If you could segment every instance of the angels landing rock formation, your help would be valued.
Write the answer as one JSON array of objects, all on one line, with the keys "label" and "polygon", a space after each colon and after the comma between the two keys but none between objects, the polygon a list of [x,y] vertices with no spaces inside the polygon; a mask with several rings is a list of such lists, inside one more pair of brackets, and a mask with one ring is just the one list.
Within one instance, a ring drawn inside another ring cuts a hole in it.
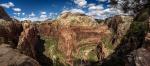
[{"label": "angels landing rock formation", "polygon": [[24,29],[19,38],[19,40],[17,48],[21,53],[31,57],[35,59],[36,59],[36,53],[35,48],[38,43],[37,43],[39,38],[38,37],[37,32],[38,34],[38,32],[35,26],[34,26],[29,23],[23,23],[23,27]]}]

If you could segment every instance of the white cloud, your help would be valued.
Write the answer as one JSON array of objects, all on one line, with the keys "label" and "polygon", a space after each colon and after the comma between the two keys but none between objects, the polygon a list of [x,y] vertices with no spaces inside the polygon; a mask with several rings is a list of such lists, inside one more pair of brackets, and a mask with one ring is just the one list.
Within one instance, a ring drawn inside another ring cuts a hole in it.
[{"label": "white cloud", "polygon": [[19,8],[11,8],[16,12],[20,12],[22,10]]},{"label": "white cloud", "polygon": [[113,17],[112,16],[124,14],[121,10],[114,8],[106,8],[108,9],[98,10],[91,10],[87,13],[85,14],[91,16],[97,19],[105,19],[109,17]]},{"label": "white cloud", "polygon": [[19,16],[20,16],[21,13],[13,13],[14,15]]},{"label": "white cloud", "polygon": [[102,2],[106,2],[108,0],[98,0],[96,1]]},{"label": "white cloud", "polygon": [[[16,16],[13,17],[21,21],[25,20],[38,21],[43,21],[48,19],[48,15],[47,17],[46,12],[45,13],[43,12],[39,12],[41,13],[40,16],[36,16],[34,12],[32,12],[32,13],[28,15],[26,14],[28,16],[24,17],[20,17],[16,15]],[[25,15],[25,13],[21,13],[19,14]],[[18,13],[13,13],[16,14]]]},{"label": "white cloud", "polygon": [[52,19],[53,19],[59,14],[57,13],[49,13],[48,17]]},{"label": "white cloud", "polygon": [[81,9],[73,9],[69,10],[65,10],[60,13],[63,13],[67,12],[76,13],[80,13],[84,14],[85,12]]},{"label": "white cloud", "polygon": [[[92,16],[93,18],[96,18],[96,19],[105,19],[109,17],[115,16],[114,15],[120,15],[120,14],[125,14],[120,9],[117,9],[117,8],[112,8],[112,7],[110,7],[110,5],[107,5],[108,7],[107,9],[104,9],[103,5],[96,5],[96,4],[92,3],[91,4],[88,4],[88,12],[85,14],[89,16]],[[107,1],[107,0],[98,0],[98,1],[104,2]],[[108,0],[109,1],[109,0]]]},{"label": "white cloud", "polygon": [[100,10],[104,9],[103,6],[104,5],[90,5],[88,9],[91,10]]},{"label": "white cloud", "polygon": [[33,11],[30,15],[29,13],[29,17],[35,17],[35,15]]},{"label": "white cloud", "polygon": [[47,15],[40,15],[40,18],[47,18]]},{"label": "white cloud", "polygon": [[41,12],[41,14],[46,14],[46,12]]},{"label": "white cloud", "polygon": [[82,10],[80,9],[71,9],[70,11],[73,13],[86,13]]},{"label": "white cloud", "polygon": [[22,15],[25,15],[25,13],[22,13]]},{"label": "white cloud", "polygon": [[0,4],[0,6],[5,7],[3,8],[8,8],[16,6],[11,2],[6,3]]},{"label": "white cloud", "polygon": [[83,6],[87,5],[87,1],[85,0],[74,0],[74,3],[81,7],[85,7]]}]

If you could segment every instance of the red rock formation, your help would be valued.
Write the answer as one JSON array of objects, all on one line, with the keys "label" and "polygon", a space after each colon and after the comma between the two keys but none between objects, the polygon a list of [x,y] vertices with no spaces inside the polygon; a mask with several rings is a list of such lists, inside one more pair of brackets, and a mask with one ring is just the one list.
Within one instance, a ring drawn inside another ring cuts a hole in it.
[{"label": "red rock formation", "polygon": [[38,24],[38,28],[40,35],[44,36],[48,36],[52,35],[52,28],[51,23],[40,23],[42,24]]},{"label": "red rock formation", "polygon": [[59,40],[59,44],[58,42],[59,46],[58,47],[61,52],[63,52],[63,53],[66,57],[66,62],[71,66],[73,66],[73,54],[72,56],[73,52],[74,47],[75,49],[76,40],[75,42],[76,38],[76,34],[73,32],[75,31],[73,31],[69,28],[62,28],[61,30],[60,28],[59,35],[60,33]]},{"label": "red rock formation", "polygon": [[22,32],[20,37],[19,40],[17,48],[20,52],[35,59],[36,59],[36,52],[35,47],[38,41],[38,34],[37,36],[38,30],[36,29],[37,28],[32,26],[30,27],[23,30],[25,31]]}]

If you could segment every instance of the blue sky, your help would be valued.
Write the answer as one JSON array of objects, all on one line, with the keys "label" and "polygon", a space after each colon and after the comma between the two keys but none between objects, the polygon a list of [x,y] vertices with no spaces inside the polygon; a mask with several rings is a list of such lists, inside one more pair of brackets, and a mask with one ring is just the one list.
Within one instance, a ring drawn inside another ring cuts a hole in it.
[{"label": "blue sky", "polygon": [[[64,12],[69,12],[67,11],[75,13],[76,12],[83,13],[87,15],[91,16],[98,19],[103,19],[114,14],[117,14],[115,10],[116,9],[110,8],[109,1],[110,0],[1,0],[0,2],[0,6],[4,7],[7,13],[12,17],[20,20],[24,20],[28,19],[33,21],[42,20],[40,21],[48,19],[54,19],[59,15]],[[109,12],[111,11],[112,13]]]}]

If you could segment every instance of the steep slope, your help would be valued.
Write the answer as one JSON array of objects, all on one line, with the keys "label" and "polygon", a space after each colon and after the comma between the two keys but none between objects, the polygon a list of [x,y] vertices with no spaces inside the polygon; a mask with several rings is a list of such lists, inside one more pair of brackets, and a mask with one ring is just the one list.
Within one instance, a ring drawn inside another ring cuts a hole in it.
[{"label": "steep slope", "polygon": [[[109,55],[109,52],[107,53],[104,52],[104,48],[107,49],[109,48],[104,47],[103,43],[101,42],[101,38],[106,36],[107,34],[109,37],[110,33],[110,32],[107,25],[102,25],[98,24],[95,20],[90,17],[83,14],[75,13],[65,13],[61,15],[57,19],[51,22],[43,23],[38,24],[39,27],[40,25],[40,31],[42,31],[46,36],[46,34],[51,33],[52,34],[49,34],[49,37],[44,37],[43,35],[44,40],[46,40],[45,44],[46,48],[45,54],[51,58],[52,60],[53,58],[53,62],[59,62],[65,65],[67,65],[74,66],[75,64],[80,65],[92,65],[92,62],[98,64],[95,62],[102,62],[102,61],[105,57]],[[85,64],[81,64],[79,61],[83,62]],[[45,29],[42,29],[42,27],[43,25]],[[48,33],[44,33],[44,32],[48,32]]]},{"label": "steep slope", "polygon": [[0,19],[8,20],[11,21],[12,20],[8,14],[7,14],[3,8],[3,7],[0,6]]}]

